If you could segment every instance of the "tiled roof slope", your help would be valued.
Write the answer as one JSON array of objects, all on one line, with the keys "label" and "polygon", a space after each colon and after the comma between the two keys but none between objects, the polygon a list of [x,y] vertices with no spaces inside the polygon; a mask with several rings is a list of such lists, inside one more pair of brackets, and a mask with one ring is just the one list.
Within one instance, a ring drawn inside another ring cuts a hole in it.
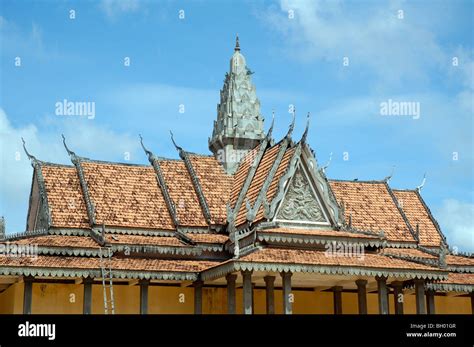
[{"label": "tiled roof slope", "polygon": [[75,167],[43,164],[41,168],[45,184],[49,207],[51,212],[52,225],[57,227],[76,228],[88,228],[89,224],[86,207],[77,173]]},{"label": "tiled roof slope", "polygon": [[189,157],[197,177],[198,177],[203,193],[205,197],[211,213],[212,222],[215,224],[226,224],[226,203],[229,201],[234,177],[225,173],[222,167],[216,159],[212,156],[204,156],[192,154],[189,154]]},{"label": "tiled roof slope", "polygon": [[439,246],[442,239],[439,231],[429,212],[428,212],[417,191],[407,190],[393,190],[394,193],[400,205],[414,230],[418,224],[419,228],[419,235],[420,245],[425,246]]},{"label": "tiled roof slope", "polygon": [[237,171],[234,175],[234,179],[231,191],[230,196],[231,207],[234,208],[240,193],[247,177],[250,169],[254,162],[256,156],[260,149],[261,145],[257,145],[254,149],[247,153],[240,163]]},{"label": "tiled roof slope", "polygon": [[159,163],[171,198],[174,202],[177,216],[181,225],[206,227],[207,223],[204,216],[190,176],[183,161],[171,160],[161,160]]},{"label": "tiled roof slope", "polygon": [[116,163],[82,162],[82,165],[90,196],[96,212],[95,216],[97,224],[104,224],[108,226],[164,229],[173,230],[174,226],[159,188],[153,168],[148,166],[134,166]]},{"label": "tiled roof slope", "polygon": [[408,226],[393,199],[385,182],[381,182],[375,181],[371,182],[341,181],[330,180],[329,182],[339,204],[344,205],[346,224],[352,215],[352,226],[360,230],[368,230],[378,232],[383,230],[388,241],[401,242],[415,242],[414,238]]}]

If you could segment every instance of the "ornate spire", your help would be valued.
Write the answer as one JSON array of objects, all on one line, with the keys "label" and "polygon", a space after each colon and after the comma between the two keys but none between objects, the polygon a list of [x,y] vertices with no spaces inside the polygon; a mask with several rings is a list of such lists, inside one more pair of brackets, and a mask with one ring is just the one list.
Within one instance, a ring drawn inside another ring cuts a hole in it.
[{"label": "ornate spire", "polygon": [[236,36],[236,42],[235,46],[234,51],[240,51],[240,47],[238,33]]},{"label": "ornate spire", "polygon": [[217,119],[214,123],[213,133],[209,141],[209,148],[214,154],[217,160],[221,162],[226,172],[232,174],[236,171],[240,162],[248,151],[253,149],[264,139],[266,135],[264,131],[263,118],[260,112],[260,102],[256,94],[256,90],[251,77],[253,72],[248,69],[245,58],[240,52],[240,43],[237,35],[235,49],[230,61],[230,67],[229,72],[225,76],[224,85],[220,92],[220,102],[217,107]]}]

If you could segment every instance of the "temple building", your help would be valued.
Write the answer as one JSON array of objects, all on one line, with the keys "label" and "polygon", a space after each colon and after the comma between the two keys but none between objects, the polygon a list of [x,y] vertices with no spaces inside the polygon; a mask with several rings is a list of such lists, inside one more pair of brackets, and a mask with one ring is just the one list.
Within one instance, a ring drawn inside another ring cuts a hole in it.
[{"label": "temple building", "polygon": [[227,313],[252,314],[335,314],[472,313],[474,309],[474,256],[452,252],[440,228],[421,195],[421,188],[401,190],[390,188],[389,178],[370,181],[329,179],[308,143],[308,125],[301,136],[294,135],[294,117],[285,136],[279,140],[272,137],[273,122],[266,133],[256,89],[237,40],[217,106],[217,117],[208,143],[211,155],[190,153],[172,139],[180,159],[166,159],[156,154],[140,139],[149,165],[128,164],[84,158],[63,143],[72,163],[64,165],[42,161],[26,151],[33,168],[26,232],[6,235],[3,219],[0,224],[0,313],[95,313],[135,314],[158,313],[195,314]]}]

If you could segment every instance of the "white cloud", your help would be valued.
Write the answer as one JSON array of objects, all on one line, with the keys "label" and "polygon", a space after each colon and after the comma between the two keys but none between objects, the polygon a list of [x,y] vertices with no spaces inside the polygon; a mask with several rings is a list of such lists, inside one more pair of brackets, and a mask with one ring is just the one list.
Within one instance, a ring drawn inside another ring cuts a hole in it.
[{"label": "white cloud", "polygon": [[118,133],[99,125],[95,121],[84,119],[63,119],[47,117],[43,119],[47,126],[44,130],[32,124],[19,127],[12,125],[5,111],[0,107],[0,216],[5,215],[7,222],[7,232],[22,231],[27,212],[32,173],[33,171],[22,147],[21,136],[25,139],[29,152],[40,160],[72,165],[62,144],[61,133],[65,134],[69,147],[81,156],[104,160],[114,160],[127,162],[124,152],[130,153],[130,161],[135,162],[144,157],[140,151],[138,136]]},{"label": "white cloud", "polygon": [[474,204],[462,202],[454,199],[448,199],[443,201],[441,208],[439,208],[436,214],[439,223],[448,240],[449,245],[452,247],[456,247],[457,250],[462,251],[474,252]]},{"label": "white cloud", "polygon": [[102,0],[99,6],[104,12],[108,18],[114,18],[119,15],[123,13],[134,12],[138,10],[140,6],[139,0]]},{"label": "white cloud", "polygon": [[[338,1],[304,1],[282,0],[280,4],[280,10],[269,9],[263,18],[267,23],[286,38],[285,51],[299,59],[309,61],[316,59],[322,59],[332,61],[339,61],[342,66],[343,57],[349,57],[351,66],[369,68],[385,81],[397,82],[405,79],[418,80],[427,78],[426,69],[437,67],[448,62],[446,55],[440,48],[431,32],[418,25],[416,20],[410,17],[410,13],[405,13],[405,18],[400,20],[397,16],[399,7],[406,9],[407,5],[399,6],[396,2],[387,7],[386,4],[379,6],[363,7],[364,11],[359,10],[356,3],[346,3]],[[292,12],[295,18],[289,18]]]}]

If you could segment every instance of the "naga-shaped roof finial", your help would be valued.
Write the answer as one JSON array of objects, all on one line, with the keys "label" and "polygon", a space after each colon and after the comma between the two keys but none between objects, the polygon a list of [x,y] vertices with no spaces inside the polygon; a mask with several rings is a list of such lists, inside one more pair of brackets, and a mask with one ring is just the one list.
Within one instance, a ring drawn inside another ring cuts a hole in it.
[{"label": "naga-shaped roof finial", "polygon": [[154,160],[153,159],[153,153],[146,148],[143,143],[143,139],[141,135],[142,134],[139,134],[141,145],[143,149],[147,155],[150,161]]},{"label": "naga-shaped roof finial", "polygon": [[23,144],[23,148],[27,156],[31,162],[33,168],[38,161],[36,157],[30,154],[26,148],[25,140],[24,140],[22,136],[21,139]]},{"label": "naga-shaped roof finial", "polygon": [[174,136],[171,130],[170,129],[170,133],[172,142],[177,150],[180,152],[183,151],[182,147],[178,146],[175,141],[174,138]]},{"label": "naga-shaped roof finial", "polygon": [[267,134],[267,139],[271,139],[272,134],[274,126],[275,117],[275,113],[273,109],[272,111],[272,122]]},{"label": "naga-shaped roof finial", "polygon": [[389,176],[385,177],[384,180],[387,183],[389,183],[391,179],[393,176],[395,169],[395,165],[393,165],[392,168],[392,170]]},{"label": "naga-shaped roof finial", "polygon": [[293,106],[292,111],[292,122],[289,127],[286,137],[291,137],[292,133],[294,129],[295,123],[296,114],[296,110],[295,106]]},{"label": "naga-shaped roof finial", "polygon": [[65,137],[62,133],[61,135],[63,140],[63,144],[68,154],[73,160],[77,157],[75,153],[76,152],[71,151],[68,147],[66,143]]},{"label": "naga-shaped roof finial", "polygon": [[306,141],[309,128],[310,120],[310,114],[311,116],[310,112],[308,112],[307,117],[307,122],[306,127],[302,136],[301,142],[305,143]]},{"label": "naga-shaped roof finial", "polygon": [[418,186],[416,187],[416,191],[419,193],[424,186],[426,181],[426,172],[423,177],[422,183]]},{"label": "naga-shaped roof finial", "polygon": [[328,161],[321,169],[322,172],[325,173],[327,168],[329,167],[332,160],[332,158],[333,152],[331,152],[329,156],[329,160]]}]

